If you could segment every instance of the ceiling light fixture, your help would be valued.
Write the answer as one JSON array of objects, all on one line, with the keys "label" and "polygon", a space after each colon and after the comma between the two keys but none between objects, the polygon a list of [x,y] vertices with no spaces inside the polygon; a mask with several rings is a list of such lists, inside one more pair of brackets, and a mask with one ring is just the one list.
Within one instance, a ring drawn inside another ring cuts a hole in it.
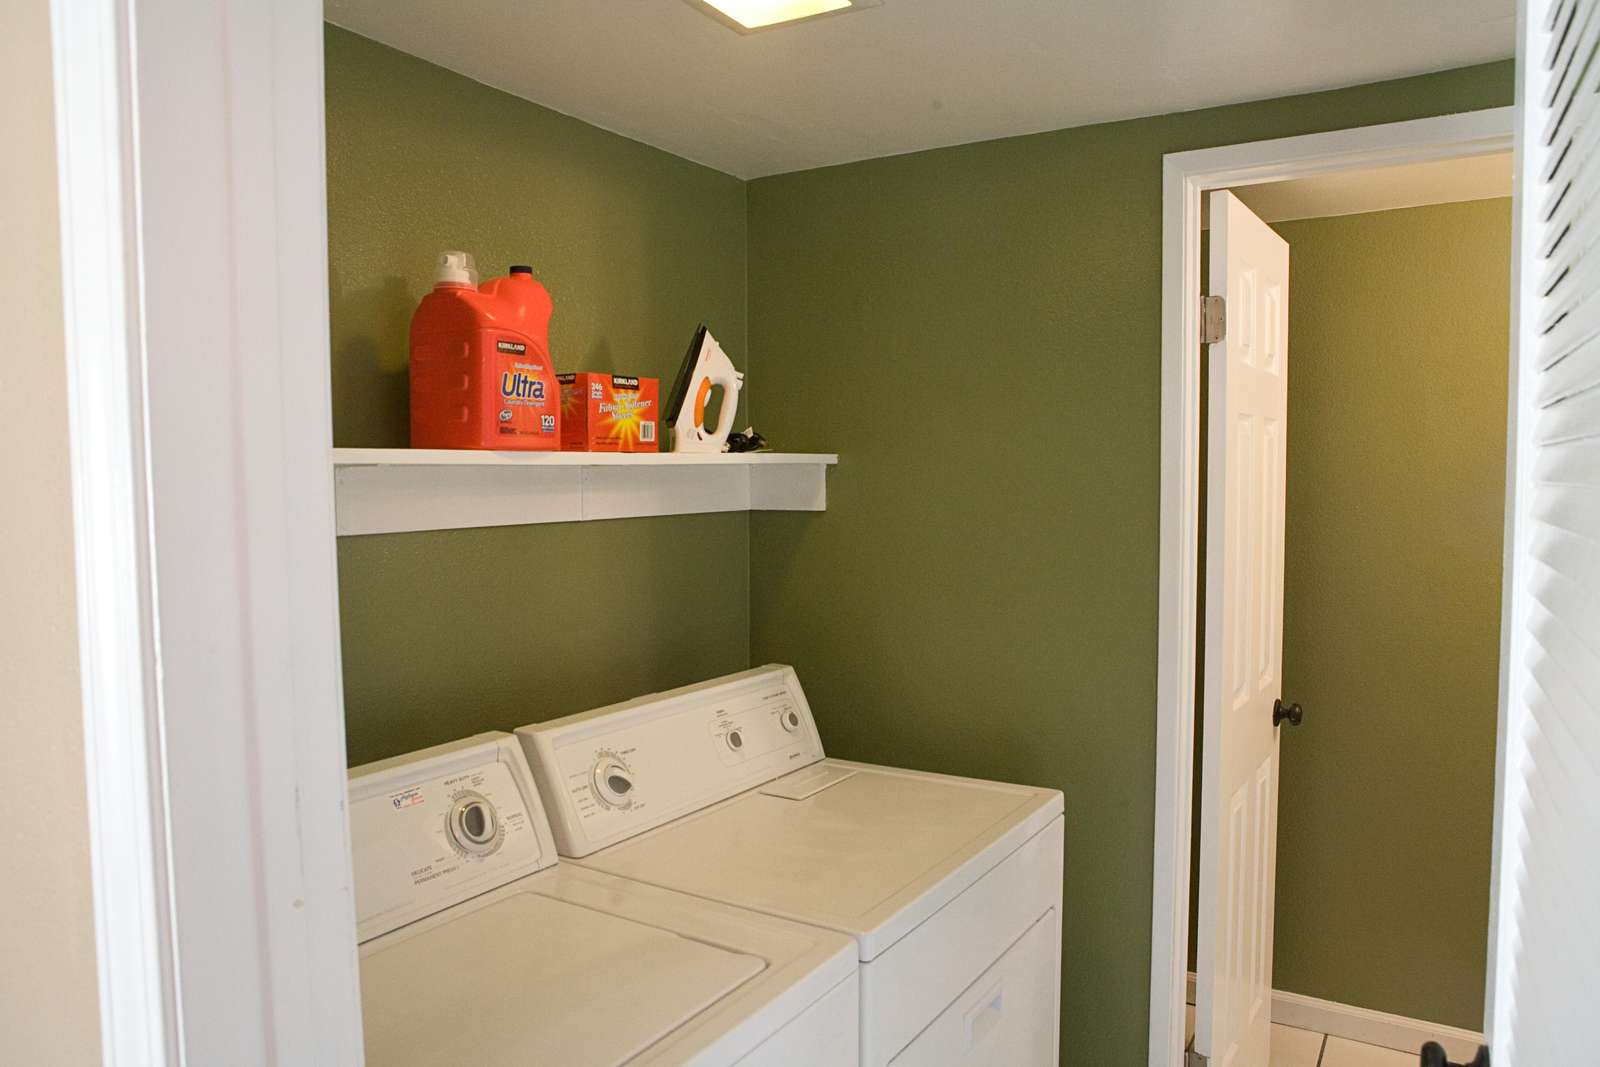
[{"label": "ceiling light fixture", "polygon": [[878,5],[882,0],[687,0],[694,6],[700,8],[740,32],[749,32],[822,16]]}]

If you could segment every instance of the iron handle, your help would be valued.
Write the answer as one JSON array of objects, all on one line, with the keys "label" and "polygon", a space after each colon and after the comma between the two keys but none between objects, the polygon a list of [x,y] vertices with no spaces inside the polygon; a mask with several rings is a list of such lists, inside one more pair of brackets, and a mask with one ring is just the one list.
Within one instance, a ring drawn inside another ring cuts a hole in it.
[{"label": "iron handle", "polygon": [[1272,717],[1274,727],[1279,726],[1285,719],[1293,726],[1299,726],[1303,720],[1304,712],[1300,705],[1296,703],[1285,705],[1280,698],[1274,701]]}]

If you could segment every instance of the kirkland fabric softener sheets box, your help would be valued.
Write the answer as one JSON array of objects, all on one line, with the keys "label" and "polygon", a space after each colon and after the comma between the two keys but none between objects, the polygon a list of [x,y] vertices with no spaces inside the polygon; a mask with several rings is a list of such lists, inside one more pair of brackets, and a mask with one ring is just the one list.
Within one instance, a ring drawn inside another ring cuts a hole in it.
[{"label": "kirkland fabric softener sheets box", "polygon": [[561,390],[561,449],[568,451],[618,452],[658,452],[659,379],[590,372],[557,375]]}]

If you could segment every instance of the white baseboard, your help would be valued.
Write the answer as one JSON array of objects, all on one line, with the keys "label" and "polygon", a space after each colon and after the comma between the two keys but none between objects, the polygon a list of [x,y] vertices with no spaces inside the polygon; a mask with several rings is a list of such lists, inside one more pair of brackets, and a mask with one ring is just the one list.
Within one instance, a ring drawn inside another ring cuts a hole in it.
[{"label": "white baseboard", "polygon": [[[1453,1061],[1470,1061],[1484,1041],[1482,1033],[1278,990],[1273,990],[1271,1016],[1274,1023],[1415,1054],[1428,1041],[1438,1042]],[[1188,1000],[1193,1004],[1195,996],[1195,975],[1191,972],[1187,977]]]}]

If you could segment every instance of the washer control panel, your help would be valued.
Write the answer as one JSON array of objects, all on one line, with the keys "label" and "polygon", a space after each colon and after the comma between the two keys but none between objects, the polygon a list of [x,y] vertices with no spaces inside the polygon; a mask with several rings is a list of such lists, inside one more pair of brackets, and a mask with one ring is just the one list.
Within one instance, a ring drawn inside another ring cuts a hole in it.
[{"label": "washer control panel", "polygon": [[494,802],[475,790],[463,789],[454,796],[447,827],[452,845],[465,857],[483,858],[492,855],[501,848],[504,842],[504,826]]},{"label": "washer control panel", "polygon": [[351,770],[349,796],[359,937],[362,942],[556,862],[554,843],[520,746],[508,734],[488,734]]},{"label": "washer control panel", "polygon": [[560,854],[579,857],[823,759],[823,749],[795,672],[787,666],[770,666],[517,730],[548,812]]}]

